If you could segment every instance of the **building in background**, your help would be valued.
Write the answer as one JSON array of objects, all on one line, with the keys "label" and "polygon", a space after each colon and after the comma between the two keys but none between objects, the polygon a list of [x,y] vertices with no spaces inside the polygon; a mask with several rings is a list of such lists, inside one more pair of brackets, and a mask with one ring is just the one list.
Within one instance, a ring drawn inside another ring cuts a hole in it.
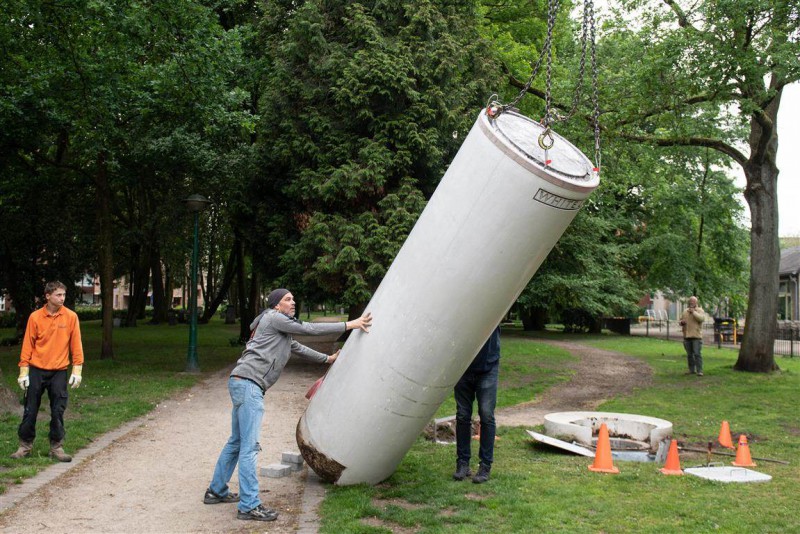
[{"label": "building in background", "polygon": [[800,312],[798,298],[798,278],[800,275],[800,245],[782,250],[781,255],[779,271],[778,314],[778,320],[795,321],[800,320]]}]

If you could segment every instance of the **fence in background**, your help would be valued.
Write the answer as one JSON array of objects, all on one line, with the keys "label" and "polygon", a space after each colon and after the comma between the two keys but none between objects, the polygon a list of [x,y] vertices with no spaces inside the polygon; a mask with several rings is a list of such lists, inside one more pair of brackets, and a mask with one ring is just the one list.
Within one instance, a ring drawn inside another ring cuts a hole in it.
[{"label": "fence in background", "polygon": [[[729,319],[718,318],[713,321],[706,321],[703,325],[703,342],[707,345],[713,344],[721,347],[738,348],[742,342],[743,334],[743,327]],[[630,334],[635,335],[670,339],[678,341],[682,339],[682,332],[678,321],[659,317],[655,315],[649,315],[631,320]],[[791,357],[800,356],[800,330],[798,323],[782,322],[778,328],[774,345],[774,354]]]}]

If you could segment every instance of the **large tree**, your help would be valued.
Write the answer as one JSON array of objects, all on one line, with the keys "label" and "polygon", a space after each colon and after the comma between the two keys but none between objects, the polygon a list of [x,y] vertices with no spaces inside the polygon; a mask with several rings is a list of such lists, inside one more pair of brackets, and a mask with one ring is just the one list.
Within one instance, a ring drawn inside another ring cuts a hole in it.
[{"label": "large tree", "polygon": [[722,2],[707,1],[693,2],[635,0],[622,2],[634,18],[632,23],[620,16],[607,32],[603,40],[615,54],[608,54],[607,103],[603,122],[610,133],[655,147],[695,147],[717,151],[743,170],[746,180],[744,195],[750,210],[751,234],[749,295],[744,340],[735,366],[738,370],[767,372],[776,368],[773,351],[776,323],[779,252],[776,154],[778,149],[777,119],[783,88],[800,77],[800,46],[798,28],[800,5],[797,0]]},{"label": "large tree", "polygon": [[[744,244],[735,236],[741,236],[741,211],[730,180],[714,168],[722,156],[710,157],[708,152],[682,148],[658,151],[608,134],[601,136],[602,160],[601,184],[543,264],[519,300],[520,310],[527,328],[541,328],[548,319],[629,315],[642,293],[663,289],[676,296],[688,296],[700,285],[708,302],[739,288]],[[504,4],[485,1],[483,31],[499,50],[509,82],[499,93],[502,102],[509,102],[523,89],[530,93],[517,102],[523,113],[536,118],[546,116],[547,68],[551,65],[550,96],[558,118],[572,117],[556,123],[554,128],[600,164],[594,149],[593,128],[592,44],[580,41],[585,28],[591,36],[591,2],[573,10],[572,5],[562,2],[552,32],[548,37],[546,14],[552,3],[530,0]],[[605,69],[605,62],[619,52],[603,40],[597,50],[601,71],[598,90],[604,100],[610,84],[615,83],[613,72],[618,65]],[[549,37],[554,62],[549,66],[545,46]],[[538,60],[538,74],[528,86],[525,82]]]},{"label": "large tree", "polygon": [[[0,109],[4,170],[46,177],[56,184],[66,184],[92,199],[80,205],[84,212],[81,220],[95,223],[93,232],[78,232],[78,238],[95,237],[96,243],[91,261],[99,274],[102,288],[104,330],[101,357],[112,357],[112,286],[121,272],[135,273],[135,295],[141,309],[153,265],[161,265],[161,250],[191,241],[174,237],[187,235],[191,220],[180,201],[191,193],[205,193],[205,184],[226,176],[231,165],[227,157],[247,135],[247,123],[253,123],[243,103],[249,96],[236,88],[233,72],[241,55],[238,32],[225,32],[212,9],[191,0],[162,3],[133,4],[116,0],[80,1],[61,5],[23,0],[11,0],[5,6],[1,37],[5,53],[2,74],[3,105]],[[22,206],[42,201],[29,189],[15,188],[15,194],[29,193]],[[30,244],[53,254],[58,250],[47,240]],[[72,275],[77,278],[84,272],[79,267]],[[64,263],[57,256],[49,265]],[[119,270],[120,258],[129,267]],[[65,206],[53,205],[54,211],[65,210]]]},{"label": "large tree", "polygon": [[405,0],[393,3],[373,0],[354,2],[341,0],[327,1],[285,2],[267,1],[262,29],[271,63],[261,100],[263,122],[260,140],[266,162],[259,229],[285,236],[280,242],[295,243],[288,252],[268,257],[281,259],[287,281],[299,287],[299,296],[320,300],[341,296],[351,311],[366,304],[463,139],[488,96],[494,75],[485,42],[477,35],[475,3],[434,0]]}]

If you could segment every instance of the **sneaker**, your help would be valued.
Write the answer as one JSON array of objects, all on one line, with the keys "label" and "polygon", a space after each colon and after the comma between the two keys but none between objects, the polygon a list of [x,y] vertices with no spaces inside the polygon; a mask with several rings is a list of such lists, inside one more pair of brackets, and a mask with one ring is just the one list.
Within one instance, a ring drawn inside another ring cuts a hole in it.
[{"label": "sneaker", "polygon": [[239,496],[237,493],[229,492],[226,496],[221,496],[209,489],[206,490],[203,500],[204,504],[232,503],[239,501]]},{"label": "sneaker", "polygon": [[468,477],[473,476],[469,466],[467,462],[457,462],[457,468],[453,475],[453,479],[457,481],[461,481]]},{"label": "sneaker", "polygon": [[697,374],[697,376],[704,376],[704,373],[701,371],[699,371],[695,374]]},{"label": "sneaker", "polygon": [[472,478],[472,482],[478,484],[484,483],[488,481],[490,477],[490,467],[483,464],[481,464],[476,475]]},{"label": "sneaker", "polygon": [[690,375],[696,374],[694,370],[690,370],[683,374]]},{"label": "sneaker", "polygon": [[244,520],[267,521],[275,521],[278,517],[278,512],[274,510],[266,508],[262,505],[258,505],[257,507],[247,512],[242,512],[240,509],[237,513],[237,519]]}]

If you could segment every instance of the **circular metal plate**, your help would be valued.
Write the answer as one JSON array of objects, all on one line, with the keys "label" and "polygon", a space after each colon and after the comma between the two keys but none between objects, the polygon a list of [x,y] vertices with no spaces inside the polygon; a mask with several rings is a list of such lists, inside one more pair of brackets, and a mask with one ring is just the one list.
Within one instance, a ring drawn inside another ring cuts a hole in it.
[{"label": "circular metal plate", "polygon": [[597,182],[592,163],[577,147],[555,132],[551,130],[552,140],[552,148],[545,150],[539,145],[539,137],[546,130],[541,124],[515,112],[505,112],[495,119],[490,121],[484,111],[483,116],[488,124],[490,131],[508,146],[513,148],[517,154],[532,164],[537,168],[556,175],[576,185],[591,185],[596,186]]}]

